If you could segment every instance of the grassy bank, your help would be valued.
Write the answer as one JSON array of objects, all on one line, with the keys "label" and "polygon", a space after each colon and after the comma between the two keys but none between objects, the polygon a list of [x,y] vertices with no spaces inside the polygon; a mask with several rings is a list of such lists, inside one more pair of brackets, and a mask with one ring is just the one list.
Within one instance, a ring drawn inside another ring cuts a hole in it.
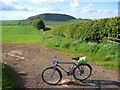
[{"label": "grassy bank", "polygon": [[48,34],[44,36],[44,42],[43,44],[50,48],[62,51],[71,57],[76,57],[81,56],[79,57],[86,56],[87,56],[88,60],[89,63],[94,65],[98,65],[108,69],[117,70],[118,70],[118,46],[113,45],[109,45],[108,47],[108,45],[93,43],[80,42],[80,41],[72,39],[59,36],[52,35],[48,35]]},{"label": "grassy bank", "polygon": [[16,77],[16,72],[8,65],[4,63],[2,63],[2,88],[3,90],[6,89],[15,88],[19,88],[18,81]]}]

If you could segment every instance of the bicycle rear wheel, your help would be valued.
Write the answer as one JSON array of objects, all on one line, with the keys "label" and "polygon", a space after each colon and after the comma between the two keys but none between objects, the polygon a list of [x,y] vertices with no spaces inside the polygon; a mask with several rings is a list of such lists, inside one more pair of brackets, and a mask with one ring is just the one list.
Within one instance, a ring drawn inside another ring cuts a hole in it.
[{"label": "bicycle rear wheel", "polygon": [[62,75],[59,69],[58,68],[54,69],[54,67],[50,67],[46,68],[45,70],[43,70],[42,74],[42,78],[44,82],[50,85],[54,85],[60,82],[62,78]]},{"label": "bicycle rear wheel", "polygon": [[81,81],[85,80],[90,77],[90,76],[92,72],[92,67],[88,64],[80,64],[80,65],[74,68],[73,73],[74,78]]}]

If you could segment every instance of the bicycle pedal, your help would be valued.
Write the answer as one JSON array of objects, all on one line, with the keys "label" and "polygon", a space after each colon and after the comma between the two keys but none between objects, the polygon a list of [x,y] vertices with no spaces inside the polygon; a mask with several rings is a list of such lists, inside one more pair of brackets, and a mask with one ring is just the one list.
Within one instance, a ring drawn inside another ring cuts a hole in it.
[{"label": "bicycle pedal", "polygon": [[70,76],[70,72],[68,72],[67,75]]}]

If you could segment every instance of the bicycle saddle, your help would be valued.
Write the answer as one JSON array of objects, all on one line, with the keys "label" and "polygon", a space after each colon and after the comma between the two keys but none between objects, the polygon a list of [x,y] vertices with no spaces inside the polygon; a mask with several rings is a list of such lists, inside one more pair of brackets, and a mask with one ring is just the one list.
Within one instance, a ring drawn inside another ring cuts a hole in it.
[{"label": "bicycle saddle", "polygon": [[80,57],[76,57],[71,59],[76,60],[77,60],[78,62],[79,58]]}]

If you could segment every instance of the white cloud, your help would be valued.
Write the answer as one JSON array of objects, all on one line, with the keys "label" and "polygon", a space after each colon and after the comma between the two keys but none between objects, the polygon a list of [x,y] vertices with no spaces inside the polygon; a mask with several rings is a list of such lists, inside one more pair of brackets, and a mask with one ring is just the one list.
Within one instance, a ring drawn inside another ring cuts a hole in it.
[{"label": "white cloud", "polygon": [[16,2],[20,0],[1,0],[0,2],[9,3]]},{"label": "white cloud", "polygon": [[105,14],[111,13],[115,13],[115,14],[119,12],[117,12],[118,10],[115,11],[106,9],[94,9],[90,7],[95,6],[91,3],[90,3],[86,6],[81,8],[83,9],[79,10],[80,12],[85,13],[93,13],[91,12],[96,13],[107,13]]},{"label": "white cloud", "polygon": [[21,11],[25,11],[36,10],[38,8],[31,7],[27,5],[22,5],[18,4],[18,1],[20,0],[16,1],[18,0],[8,0],[10,1],[6,0],[1,0],[1,5],[2,3],[1,10],[8,11],[12,10]]},{"label": "white cloud", "polygon": [[71,8],[71,12],[79,12],[79,9],[75,8]]},{"label": "white cloud", "polygon": [[91,9],[91,8],[93,5],[94,4],[90,3],[86,6],[81,8],[83,9],[79,11],[85,13],[92,12],[96,12],[96,10],[95,9]]},{"label": "white cloud", "polygon": [[59,2],[64,2],[64,0],[28,0],[29,2],[38,4],[41,3],[46,3]]},{"label": "white cloud", "polygon": [[63,12],[58,9],[54,8],[38,8],[37,10],[29,11],[25,12],[27,11],[14,11],[16,10],[12,11],[2,11],[1,15],[0,16],[0,20],[19,20],[28,18],[28,17],[40,14],[45,13],[55,13],[61,11],[59,12]]},{"label": "white cloud", "polygon": [[26,11],[35,10],[35,8],[34,7],[30,7],[27,5],[16,5],[13,7],[17,10],[21,10]]},{"label": "white cloud", "polygon": [[104,16],[100,17],[95,18],[97,19],[99,19],[110,18],[108,16]]},{"label": "white cloud", "polygon": [[75,7],[79,7],[80,5],[78,0],[74,0],[71,4],[70,2],[70,7],[75,8]]},{"label": "white cloud", "polygon": [[104,9],[100,9],[95,11],[98,13],[102,13],[111,14],[118,14],[118,10],[112,10]]},{"label": "white cloud", "polygon": [[91,3],[89,3],[87,7],[92,7],[94,5]]},{"label": "white cloud", "polygon": [[36,3],[40,4],[38,3],[43,3],[47,5],[49,7],[47,8],[39,8],[33,7],[26,5],[22,5],[18,2],[21,2],[21,0],[1,0],[0,2],[2,3],[1,10],[6,11],[14,10],[12,11],[16,10],[14,11],[34,11],[32,10],[38,11],[36,10],[40,11],[38,10],[42,9],[46,11],[60,11],[60,9],[56,8],[52,8],[51,6],[53,1],[54,2],[64,2],[64,0],[25,0],[23,1],[31,2],[36,4]]},{"label": "white cloud", "polygon": [[96,11],[99,13],[112,13],[112,11],[107,9],[101,9]]}]

